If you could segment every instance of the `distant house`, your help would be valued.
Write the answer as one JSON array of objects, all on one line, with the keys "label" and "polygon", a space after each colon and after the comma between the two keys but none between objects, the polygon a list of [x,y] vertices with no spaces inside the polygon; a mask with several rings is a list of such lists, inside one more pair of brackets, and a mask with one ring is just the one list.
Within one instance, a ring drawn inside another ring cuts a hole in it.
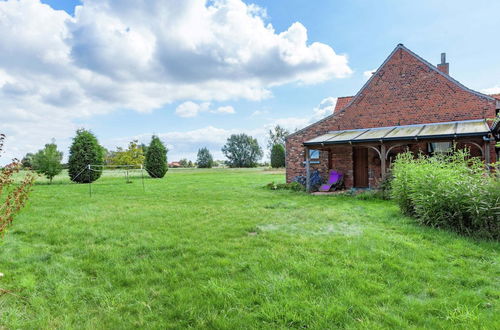
[{"label": "distant house", "polygon": [[171,168],[177,168],[181,167],[181,164],[178,162],[170,162],[169,164],[168,162],[168,167]]},{"label": "distant house", "polygon": [[495,148],[495,139],[500,140],[498,131],[500,124],[486,120],[496,117],[500,108],[500,95],[486,95],[472,90],[450,77],[445,54],[441,54],[441,63],[436,66],[429,63],[400,43],[355,96],[343,97],[339,98],[333,114],[311,125],[288,136],[286,140],[286,174],[288,183],[297,176],[306,175],[316,168],[325,178],[330,168],[344,173],[346,188],[357,187],[376,187],[385,174],[396,154],[407,149],[416,152],[433,153],[445,150],[455,142],[459,148],[468,147],[473,155],[481,157],[488,163],[496,161],[499,157],[498,152]]}]

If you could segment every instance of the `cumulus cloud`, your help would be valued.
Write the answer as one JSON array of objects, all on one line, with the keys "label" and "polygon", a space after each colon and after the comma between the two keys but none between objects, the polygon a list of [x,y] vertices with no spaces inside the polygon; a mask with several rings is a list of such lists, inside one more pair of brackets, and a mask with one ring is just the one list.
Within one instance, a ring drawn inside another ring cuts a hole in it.
[{"label": "cumulus cloud", "polygon": [[[225,158],[221,151],[222,146],[226,143],[228,137],[232,134],[236,134],[245,133],[258,139],[261,146],[265,146],[266,131],[264,127],[256,129],[245,130],[237,129],[224,129],[211,126],[201,128],[192,130],[168,132],[157,134],[167,146],[169,150],[168,155],[169,161],[174,161],[186,158],[195,161],[198,149],[204,147],[208,148],[216,159],[223,159]],[[142,134],[137,136],[112,139],[104,141],[105,146],[112,148],[119,146],[126,146],[129,141],[136,139],[144,143],[149,143],[151,136],[150,134]]]},{"label": "cumulus cloud", "polygon": [[363,76],[365,80],[366,80],[370,79],[374,72],[376,72],[376,69],[372,69],[374,70],[368,70],[363,72]]},{"label": "cumulus cloud", "polygon": [[[218,128],[210,125],[206,127],[192,130],[182,131],[165,132],[157,134],[167,145],[169,149],[169,159],[172,161],[186,158],[195,161],[198,149],[202,147],[207,147],[213,154],[216,159],[224,159],[221,149],[230,135],[235,134],[245,133],[252,136],[257,139],[263,149],[267,145],[268,131],[277,125],[279,125],[291,132],[298,130],[319,120],[333,113],[337,99],[336,97],[326,97],[304,117],[267,118],[260,128],[248,129],[242,129],[238,128],[228,129]],[[144,143],[148,143],[151,137],[150,133],[140,135],[108,140],[103,142],[107,148],[114,148],[118,146],[126,147],[129,141],[136,139]],[[204,107],[206,112],[210,105],[200,104],[188,101],[179,106],[187,113],[193,113]],[[252,116],[264,114],[268,114],[267,110],[259,110],[252,113]],[[268,150],[264,150],[265,154],[264,158],[268,159],[269,155]]]},{"label": "cumulus cloud", "polygon": [[329,115],[333,114],[337,102],[337,98],[335,97],[328,97],[324,99],[323,99],[318,106],[313,109],[313,114],[314,112],[312,119],[314,120],[318,120],[323,118]]},{"label": "cumulus cloud", "polygon": [[[351,75],[346,55],[339,55],[328,45],[308,40],[307,29],[299,22],[295,22],[286,31],[276,31],[268,21],[265,9],[236,0],[205,1],[193,0],[84,0],[82,6],[77,6],[73,16],[44,4],[37,0],[0,0],[0,105],[4,119],[0,123],[0,130],[18,142],[22,141],[17,132],[36,125],[37,130],[23,138],[26,145],[42,145],[52,137],[59,139],[67,138],[67,129],[73,128],[76,119],[121,109],[149,112],[181,99],[199,103],[237,99],[260,100],[271,96],[271,87],[290,83],[311,84]],[[213,110],[224,113],[231,113],[235,110],[227,106]],[[182,113],[188,116],[195,112],[186,105]],[[29,147],[19,147],[24,153]]]},{"label": "cumulus cloud", "polygon": [[200,104],[190,101],[188,101],[181,104],[176,108],[175,112],[178,116],[186,118],[195,117],[201,112],[204,111],[208,111],[210,104],[209,102],[200,103]]},{"label": "cumulus cloud", "polygon": [[215,109],[210,109],[210,102],[197,103],[190,101],[188,101],[181,104],[176,108],[175,112],[178,116],[186,118],[190,118],[195,117],[202,112],[208,112],[218,114],[232,114],[236,113],[233,107],[228,105],[229,106],[221,106]]},{"label": "cumulus cloud", "polygon": [[214,113],[227,114],[234,114],[236,113],[233,107],[231,106],[222,106],[213,111]]},{"label": "cumulus cloud", "polygon": [[482,93],[487,94],[499,94],[500,92],[500,86],[493,86],[495,87],[488,88],[481,90]]}]

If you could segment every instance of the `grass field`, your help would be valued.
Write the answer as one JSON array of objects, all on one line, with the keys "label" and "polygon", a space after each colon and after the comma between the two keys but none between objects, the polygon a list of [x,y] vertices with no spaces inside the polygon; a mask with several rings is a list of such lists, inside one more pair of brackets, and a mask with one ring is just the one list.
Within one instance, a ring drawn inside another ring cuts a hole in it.
[{"label": "grass field", "polygon": [[87,185],[69,184],[65,178],[56,178],[54,185],[36,185],[28,206],[18,217],[0,245],[0,287],[13,292],[0,297],[0,328],[186,328],[339,328],[420,327],[435,328],[498,328],[500,321],[499,297],[500,289],[499,243],[466,238],[441,230],[421,227],[402,215],[391,201],[361,200],[351,197],[315,196],[285,191],[269,191],[262,188],[265,183],[284,180],[283,172],[256,170],[170,170],[162,180],[146,179],[144,192],[139,178],[135,177],[129,185],[119,176],[105,177],[93,184],[93,197],[89,198]]}]

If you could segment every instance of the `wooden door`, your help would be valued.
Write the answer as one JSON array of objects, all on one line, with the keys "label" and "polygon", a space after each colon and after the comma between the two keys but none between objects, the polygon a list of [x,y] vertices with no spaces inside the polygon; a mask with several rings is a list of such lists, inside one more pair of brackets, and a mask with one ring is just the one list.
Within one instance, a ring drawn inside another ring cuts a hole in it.
[{"label": "wooden door", "polygon": [[354,180],[354,187],[359,188],[364,188],[369,186],[368,169],[368,148],[353,148],[353,158]]}]

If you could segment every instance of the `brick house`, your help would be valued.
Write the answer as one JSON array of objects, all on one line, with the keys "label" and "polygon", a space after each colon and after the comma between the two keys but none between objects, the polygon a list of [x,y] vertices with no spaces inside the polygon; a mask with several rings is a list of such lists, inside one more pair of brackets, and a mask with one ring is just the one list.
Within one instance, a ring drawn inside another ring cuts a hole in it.
[{"label": "brick house", "polygon": [[355,96],[339,97],[333,114],[288,136],[286,140],[286,178],[288,183],[300,175],[307,175],[314,170],[318,170],[324,179],[331,168],[343,173],[345,187],[376,187],[397,153],[408,149],[414,152],[430,153],[443,151],[455,143],[459,148],[468,147],[473,156],[479,156],[488,163],[497,161],[499,156],[495,146],[495,139],[499,140],[499,123],[494,124],[490,119],[495,118],[500,108],[500,95],[487,95],[471,90],[449,76],[449,65],[446,61],[445,54],[441,55],[441,63],[435,66],[426,61],[401,44],[399,44]]}]

